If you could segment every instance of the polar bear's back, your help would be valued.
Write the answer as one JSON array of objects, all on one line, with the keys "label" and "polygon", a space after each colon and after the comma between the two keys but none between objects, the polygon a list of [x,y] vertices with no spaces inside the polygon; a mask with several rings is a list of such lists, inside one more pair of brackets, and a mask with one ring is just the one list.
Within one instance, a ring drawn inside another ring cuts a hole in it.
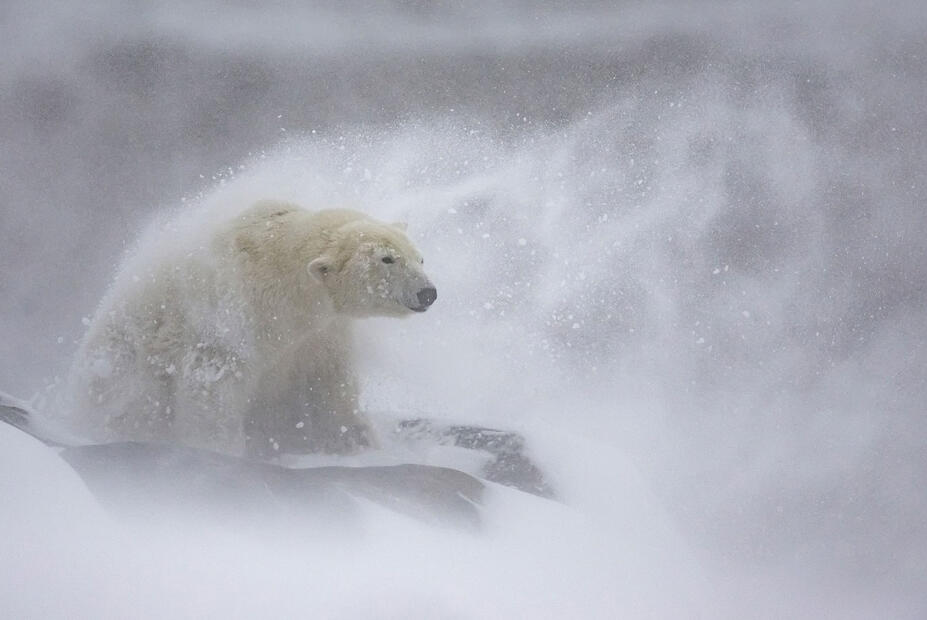
[{"label": "polar bear's back", "polygon": [[[151,323],[177,322],[172,332],[191,331],[201,338],[221,340],[225,346],[236,348],[249,345],[247,341],[257,327],[254,320],[262,314],[250,304],[259,293],[249,290],[249,281],[286,287],[284,274],[293,273],[303,277],[305,265],[293,264],[264,265],[266,256],[277,256],[289,261],[298,250],[276,245],[293,242],[278,232],[280,227],[297,227],[301,230],[328,231],[350,221],[370,218],[359,212],[347,209],[336,209],[311,212],[289,202],[265,200],[232,212],[203,207],[152,222],[122,264],[94,316],[86,340],[95,340],[132,325],[146,330]],[[322,231],[317,237],[307,236],[300,239],[299,252],[312,254],[327,241]],[[270,269],[269,273],[247,273],[255,264]],[[262,254],[262,260],[246,260],[251,253]]]},{"label": "polar bear's back", "polygon": [[190,353],[221,343],[223,350],[239,350],[249,346],[247,313],[212,240],[227,223],[213,222],[211,226],[202,226],[195,217],[182,216],[153,222],[126,257],[98,307],[75,356],[58,405],[76,428],[98,440],[162,440],[168,438],[167,426],[175,412],[172,394],[190,362]]}]

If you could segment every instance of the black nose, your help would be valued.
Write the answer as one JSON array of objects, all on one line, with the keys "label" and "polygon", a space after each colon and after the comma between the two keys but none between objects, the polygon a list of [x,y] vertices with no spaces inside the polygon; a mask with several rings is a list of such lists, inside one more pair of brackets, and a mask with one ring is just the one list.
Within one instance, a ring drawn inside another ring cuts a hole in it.
[{"label": "black nose", "polygon": [[437,295],[435,287],[427,287],[420,290],[417,294],[417,299],[421,307],[428,307],[435,302]]}]

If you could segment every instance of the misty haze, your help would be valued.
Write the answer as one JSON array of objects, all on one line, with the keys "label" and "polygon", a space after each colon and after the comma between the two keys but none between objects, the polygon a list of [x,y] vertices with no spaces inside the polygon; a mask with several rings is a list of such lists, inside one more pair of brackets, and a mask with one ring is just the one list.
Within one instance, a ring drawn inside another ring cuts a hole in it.
[{"label": "misty haze", "polygon": [[[385,440],[369,453],[307,457],[269,465],[184,454],[164,469],[168,482],[214,471],[255,505],[218,515],[194,498],[184,507],[145,503],[154,488],[136,481],[161,453],[84,452],[44,444],[22,431],[11,405],[0,429],[0,616],[5,618],[236,617],[429,618],[927,618],[927,367],[927,8],[920,2],[525,2],[191,1],[55,3],[3,0],[0,8],[0,388],[55,427],[61,387],[98,306],[147,229],[269,198],[314,208],[351,207],[384,222],[405,222],[439,295],[426,314],[358,321],[354,338],[361,405]],[[499,429],[490,445],[389,441],[396,422],[426,440],[432,428]],[[279,518],[265,517],[265,481],[274,477],[273,502],[293,491],[285,465],[315,471]],[[501,441],[518,453],[501,475],[485,464]],[[405,497],[428,514],[389,509]],[[349,490],[352,502],[331,501],[327,487]],[[384,479],[425,471],[408,486]]]}]

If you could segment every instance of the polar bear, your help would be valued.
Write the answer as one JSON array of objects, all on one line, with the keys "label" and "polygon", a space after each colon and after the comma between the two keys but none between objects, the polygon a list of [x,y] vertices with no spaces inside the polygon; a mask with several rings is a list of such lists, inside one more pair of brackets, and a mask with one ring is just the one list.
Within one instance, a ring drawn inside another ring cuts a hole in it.
[{"label": "polar bear", "polygon": [[426,311],[436,299],[436,289],[423,270],[422,256],[403,231],[406,225],[381,223],[359,212],[343,209],[312,212],[290,203],[267,201],[254,204],[234,217],[207,225],[188,237],[163,231],[144,242],[134,257],[126,261],[91,322],[69,373],[67,406],[82,429],[99,441],[168,441],[229,454],[266,458],[282,453],[349,453],[376,443],[367,421],[358,408],[358,386],[352,358],[351,322],[356,318],[374,316],[400,317]]}]

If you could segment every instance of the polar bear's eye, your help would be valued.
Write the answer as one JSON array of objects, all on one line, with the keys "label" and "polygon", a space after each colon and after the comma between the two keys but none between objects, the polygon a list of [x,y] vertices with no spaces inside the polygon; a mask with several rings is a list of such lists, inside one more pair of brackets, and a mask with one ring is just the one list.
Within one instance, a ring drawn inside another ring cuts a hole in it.
[{"label": "polar bear's eye", "polygon": [[383,263],[390,264],[394,263],[394,261],[393,257],[389,256],[385,256],[381,259]]}]

